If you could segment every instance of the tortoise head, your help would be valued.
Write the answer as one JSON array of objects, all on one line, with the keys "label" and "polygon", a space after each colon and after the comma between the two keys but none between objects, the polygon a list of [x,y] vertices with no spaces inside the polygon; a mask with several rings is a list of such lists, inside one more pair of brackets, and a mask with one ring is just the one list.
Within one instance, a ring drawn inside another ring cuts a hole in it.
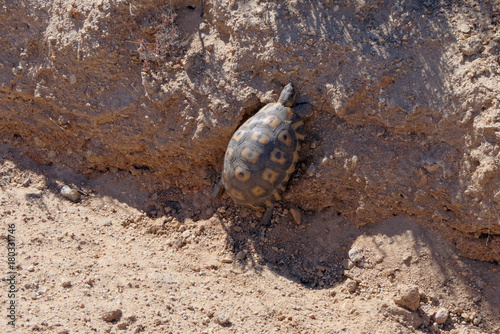
[{"label": "tortoise head", "polygon": [[291,83],[288,83],[283,89],[280,95],[278,102],[279,103],[286,107],[292,107],[293,104],[295,99],[296,94],[294,89]]}]

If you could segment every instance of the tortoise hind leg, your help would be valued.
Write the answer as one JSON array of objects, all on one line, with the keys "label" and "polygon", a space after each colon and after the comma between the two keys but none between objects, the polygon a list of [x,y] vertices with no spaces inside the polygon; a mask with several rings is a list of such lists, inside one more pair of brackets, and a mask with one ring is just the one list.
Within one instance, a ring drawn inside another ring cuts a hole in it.
[{"label": "tortoise hind leg", "polygon": [[270,224],[270,220],[272,216],[274,209],[275,205],[274,204],[268,207],[267,208],[263,216],[262,221],[262,225],[267,226],[271,225]]},{"label": "tortoise hind leg", "polygon": [[211,191],[210,194],[210,196],[213,198],[219,197],[222,193],[223,187],[222,180],[222,176]]}]

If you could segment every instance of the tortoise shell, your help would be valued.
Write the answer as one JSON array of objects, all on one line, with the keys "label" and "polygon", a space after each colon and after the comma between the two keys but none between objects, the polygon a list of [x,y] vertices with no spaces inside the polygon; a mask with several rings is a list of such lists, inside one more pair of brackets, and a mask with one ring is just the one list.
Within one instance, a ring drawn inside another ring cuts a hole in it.
[{"label": "tortoise shell", "polygon": [[294,101],[295,93],[291,84],[284,88],[277,103],[270,103],[265,106],[256,114],[245,122],[233,135],[228,145],[225,156],[222,180],[222,184],[236,204],[255,208],[260,207],[272,208],[277,201],[279,201],[288,181],[296,166],[300,145],[299,141],[304,139],[304,128],[302,119],[291,107]]}]

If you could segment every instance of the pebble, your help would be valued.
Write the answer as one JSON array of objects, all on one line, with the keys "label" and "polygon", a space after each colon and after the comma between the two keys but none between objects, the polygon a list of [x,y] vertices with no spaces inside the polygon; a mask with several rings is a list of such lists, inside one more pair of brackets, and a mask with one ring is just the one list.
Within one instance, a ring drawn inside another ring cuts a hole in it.
[{"label": "pebble", "polygon": [[79,200],[80,198],[80,193],[76,190],[66,185],[61,188],[60,193],[63,196],[75,202]]},{"label": "pebble", "polygon": [[30,185],[31,181],[30,177],[28,177],[22,182],[22,186],[24,187],[28,187]]},{"label": "pebble", "polygon": [[466,23],[463,23],[463,22],[458,25],[459,32],[460,30],[463,33],[470,33],[471,29],[470,25]]},{"label": "pebble", "polygon": [[347,289],[350,293],[354,293],[356,290],[358,286],[358,282],[349,278],[348,277],[345,282]]},{"label": "pebble", "polygon": [[239,260],[243,260],[246,256],[246,253],[243,251],[241,251],[237,253],[235,257],[235,259],[239,261]]},{"label": "pebble", "polygon": [[471,56],[482,51],[484,48],[482,40],[477,36],[471,36],[465,40],[461,41],[458,46],[460,51],[467,56]]},{"label": "pebble", "polygon": [[308,168],[306,172],[307,175],[312,177],[312,175],[313,177],[316,171],[316,166],[313,164],[311,164]]},{"label": "pebble", "polygon": [[220,325],[224,325],[228,324],[230,319],[229,315],[228,315],[224,313],[220,313],[216,318],[216,322]]},{"label": "pebble", "polygon": [[209,27],[208,26],[206,22],[202,22],[201,24],[200,22],[199,29],[201,31],[205,30]]},{"label": "pebble", "polygon": [[409,253],[405,253],[403,256],[403,262],[406,262],[411,260],[412,259],[412,255]]},{"label": "pebble", "polygon": [[297,225],[300,225],[302,221],[302,217],[300,210],[299,210],[295,208],[292,208],[289,210],[293,218],[293,219]]},{"label": "pebble", "polygon": [[420,294],[417,286],[411,285],[399,285],[397,296],[393,299],[395,303],[399,306],[407,308],[413,311],[417,310],[420,305]]},{"label": "pebble", "polygon": [[65,288],[70,287],[72,283],[70,280],[66,279],[62,279],[61,282],[61,286]]},{"label": "pebble", "polygon": [[434,319],[437,324],[441,324],[445,323],[448,318],[448,310],[445,308],[440,308],[436,313],[434,316]]},{"label": "pebble", "polygon": [[116,321],[120,319],[122,315],[122,313],[121,309],[115,309],[117,310],[108,311],[103,314],[101,318],[105,321],[107,322],[111,322]]},{"label": "pebble", "polygon": [[348,255],[349,259],[353,262],[356,263],[360,262],[363,258],[363,254],[362,254],[360,249],[356,247],[354,247],[349,250]]}]

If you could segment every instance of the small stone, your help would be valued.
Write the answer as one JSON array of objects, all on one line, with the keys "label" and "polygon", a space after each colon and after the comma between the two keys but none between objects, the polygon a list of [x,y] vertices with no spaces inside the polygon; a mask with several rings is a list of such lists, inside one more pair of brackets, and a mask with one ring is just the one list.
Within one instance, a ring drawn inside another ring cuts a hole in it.
[{"label": "small stone", "polygon": [[27,267],[27,271],[30,272],[34,272],[35,270],[34,266],[32,265],[31,265]]},{"label": "small stone", "polygon": [[347,289],[350,293],[354,293],[356,290],[358,286],[358,282],[349,278],[345,281],[345,282]]},{"label": "small stone", "polygon": [[465,40],[461,41],[458,46],[460,51],[467,56],[471,56],[482,51],[484,49],[483,42],[478,36],[471,36]]},{"label": "small stone", "polygon": [[307,175],[311,177],[314,176],[314,175],[316,171],[316,166],[313,164],[311,164],[308,168],[306,172]]},{"label": "small stone", "polygon": [[407,262],[411,260],[412,258],[412,257],[411,253],[407,253],[403,254],[403,262]]},{"label": "small stone", "polygon": [[473,324],[477,326],[478,325],[481,323],[481,319],[479,317],[475,317],[473,320]]},{"label": "small stone", "polygon": [[22,182],[22,186],[24,187],[28,187],[30,185],[31,181],[30,177],[28,177]]},{"label": "small stone", "polygon": [[441,324],[445,323],[448,318],[448,310],[444,308],[440,308],[436,313],[434,316],[434,319],[436,323]]},{"label": "small stone", "polygon": [[220,260],[222,263],[233,263],[233,259],[229,257],[225,257]]},{"label": "small stone", "polygon": [[232,228],[235,232],[239,233],[243,231],[243,228],[240,226],[235,226]]},{"label": "small stone", "polygon": [[239,262],[239,260],[243,260],[246,256],[246,253],[243,251],[241,251],[237,253],[235,257],[237,261],[238,260]]},{"label": "small stone", "polygon": [[128,323],[124,322],[123,322],[119,324],[118,323],[117,327],[119,330],[123,330],[127,329],[128,325]]},{"label": "small stone", "polygon": [[258,6],[256,9],[256,14],[258,15],[262,15],[264,13],[264,9],[262,7]]},{"label": "small stone", "polygon": [[76,190],[66,185],[61,188],[60,193],[63,196],[75,202],[79,200],[80,198],[80,193]]},{"label": "small stone", "polygon": [[300,225],[302,221],[302,217],[300,210],[299,210],[295,208],[292,208],[289,210],[291,214],[293,219],[297,225]]},{"label": "small stone", "polygon": [[201,24],[200,22],[199,29],[201,31],[205,30],[209,27],[208,26],[206,22],[202,22]]},{"label": "small stone", "polygon": [[398,291],[397,296],[393,299],[395,303],[399,306],[407,308],[413,311],[417,310],[420,305],[420,294],[417,286],[411,285],[402,285],[398,287]]},{"label": "small stone", "polygon": [[229,315],[222,313],[223,314],[219,314],[216,318],[216,322],[220,325],[224,325],[228,324],[230,319]]},{"label": "small stone", "polygon": [[107,322],[112,322],[117,321],[121,318],[122,314],[122,311],[119,309],[115,309],[117,310],[109,311],[105,312],[102,316],[101,319]]},{"label": "small stone", "polygon": [[458,25],[459,32],[460,30],[461,32],[466,34],[470,33],[471,29],[470,25],[466,23],[463,22]]},{"label": "small stone", "polygon": [[64,288],[70,287],[72,284],[70,280],[66,279],[62,279],[61,282],[61,286]]},{"label": "small stone", "polygon": [[356,263],[360,262],[363,258],[363,254],[362,254],[360,249],[356,247],[354,247],[349,250],[348,255],[349,259],[354,263]]}]

